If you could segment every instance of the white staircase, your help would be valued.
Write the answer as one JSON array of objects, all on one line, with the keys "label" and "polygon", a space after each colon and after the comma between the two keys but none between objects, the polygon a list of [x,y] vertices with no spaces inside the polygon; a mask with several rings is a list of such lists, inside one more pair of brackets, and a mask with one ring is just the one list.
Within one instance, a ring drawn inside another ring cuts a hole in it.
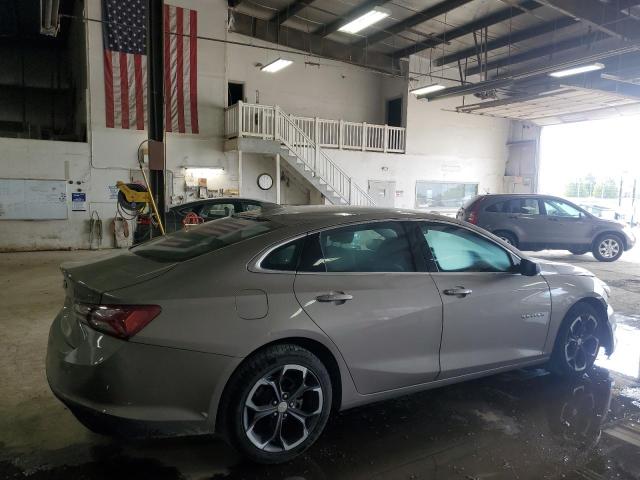
[{"label": "white staircase", "polygon": [[330,159],[323,149],[314,142],[296,123],[292,118],[276,106],[274,111],[275,129],[275,141],[280,142],[283,152],[282,157],[297,171],[318,189],[330,203],[335,204],[365,206],[375,206],[373,199]]},{"label": "white staircase", "polygon": [[[351,147],[354,139],[359,143],[358,149],[385,152],[404,152],[404,128],[362,124],[359,132],[346,122],[315,119],[315,130],[307,119],[286,114],[279,106],[237,103],[225,110],[225,133],[227,138],[242,137],[258,138],[276,142],[281,150],[281,157],[293,168],[321,192],[330,203],[338,205],[375,206],[374,200],[341,169],[331,159],[327,154],[325,145],[330,145],[328,138],[340,144],[338,148],[356,149]],[[325,122],[335,122],[326,124],[331,128],[324,129]]]}]

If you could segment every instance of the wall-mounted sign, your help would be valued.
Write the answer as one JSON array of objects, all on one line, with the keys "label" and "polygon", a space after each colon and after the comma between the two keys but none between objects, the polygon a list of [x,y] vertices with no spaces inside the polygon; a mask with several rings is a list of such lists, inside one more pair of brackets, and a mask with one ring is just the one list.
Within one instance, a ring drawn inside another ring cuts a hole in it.
[{"label": "wall-mounted sign", "polygon": [[72,204],[72,211],[87,211],[86,204],[86,192],[71,192]]}]

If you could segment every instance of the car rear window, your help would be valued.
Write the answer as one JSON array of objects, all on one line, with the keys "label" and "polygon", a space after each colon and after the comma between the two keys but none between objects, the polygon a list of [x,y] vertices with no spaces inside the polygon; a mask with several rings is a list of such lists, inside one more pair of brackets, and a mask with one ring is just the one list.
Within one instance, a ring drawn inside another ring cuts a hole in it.
[{"label": "car rear window", "polygon": [[478,195],[469,199],[463,204],[461,208],[465,210],[468,210],[475,202],[480,200],[480,199],[484,197]]},{"label": "car rear window", "polygon": [[154,260],[168,262],[181,262],[195,257],[269,232],[282,227],[281,224],[257,215],[243,214],[214,220],[187,230],[183,230],[154,239],[131,249],[133,253]]}]

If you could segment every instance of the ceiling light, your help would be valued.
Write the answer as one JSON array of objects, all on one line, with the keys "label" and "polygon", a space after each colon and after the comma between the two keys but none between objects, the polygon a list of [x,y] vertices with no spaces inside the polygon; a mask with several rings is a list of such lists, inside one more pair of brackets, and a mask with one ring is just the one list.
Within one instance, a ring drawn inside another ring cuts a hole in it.
[{"label": "ceiling light", "polygon": [[445,89],[446,87],[442,85],[438,84],[432,84],[432,85],[421,87],[411,90],[409,92],[415,95],[422,95],[436,92]]},{"label": "ceiling light", "polygon": [[601,63],[594,63],[592,64],[586,65],[572,68],[549,73],[549,76],[557,78],[560,78],[579,74],[594,71],[605,69],[605,65]]},{"label": "ceiling light", "polygon": [[338,31],[347,33],[354,34],[382,20],[390,15],[390,11],[380,8],[374,8],[374,9],[361,16],[341,27]]},{"label": "ceiling light", "polygon": [[261,72],[262,71],[270,73],[274,73],[279,71],[287,67],[293,63],[291,60],[281,59],[283,58],[278,58],[278,59],[261,68]]}]

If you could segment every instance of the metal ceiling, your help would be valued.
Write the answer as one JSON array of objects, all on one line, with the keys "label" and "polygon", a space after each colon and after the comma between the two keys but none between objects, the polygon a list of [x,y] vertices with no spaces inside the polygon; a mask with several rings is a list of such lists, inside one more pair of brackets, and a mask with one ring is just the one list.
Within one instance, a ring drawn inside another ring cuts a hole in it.
[{"label": "metal ceiling", "polygon": [[[595,90],[593,101],[605,101],[609,95],[628,97],[634,104],[640,95],[640,0],[246,0],[229,0],[234,31],[314,54],[358,64],[393,74],[407,75],[418,83],[431,76],[440,80],[448,79],[453,86],[429,96],[428,100],[473,94],[481,98],[508,101],[527,95],[539,95],[539,88],[530,89],[530,79],[546,79],[550,69],[596,60],[606,62],[606,70],[598,73],[597,81],[591,76],[572,81],[572,87]],[[391,16],[355,35],[338,32],[339,28],[377,5],[389,10]],[[405,62],[409,57],[422,60],[410,64],[427,67],[413,73]],[[613,108],[603,102],[603,109]]]}]

